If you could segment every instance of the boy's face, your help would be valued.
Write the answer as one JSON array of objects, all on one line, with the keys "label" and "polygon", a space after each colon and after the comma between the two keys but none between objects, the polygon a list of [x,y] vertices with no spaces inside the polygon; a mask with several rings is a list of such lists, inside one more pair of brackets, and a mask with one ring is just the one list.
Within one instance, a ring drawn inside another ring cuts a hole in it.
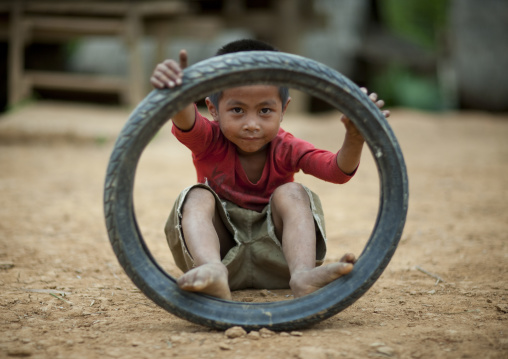
[{"label": "boy's face", "polygon": [[209,110],[214,120],[219,122],[221,130],[225,137],[236,145],[239,153],[243,155],[254,154],[264,150],[269,143],[274,139],[278,132],[289,101],[283,107],[282,105],[278,86],[260,85],[253,85],[227,89],[223,91],[219,103],[218,110],[207,98],[206,102]]}]

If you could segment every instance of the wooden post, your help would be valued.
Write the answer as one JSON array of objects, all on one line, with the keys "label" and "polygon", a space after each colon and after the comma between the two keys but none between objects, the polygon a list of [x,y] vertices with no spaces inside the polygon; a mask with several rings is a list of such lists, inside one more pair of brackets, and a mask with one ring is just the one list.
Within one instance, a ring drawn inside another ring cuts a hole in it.
[{"label": "wooden post", "polygon": [[9,31],[8,78],[8,105],[12,106],[21,101],[26,94],[26,87],[24,83],[23,73],[24,65],[24,36],[25,32],[23,28],[22,19],[22,2],[15,2],[11,5]]},{"label": "wooden post", "polygon": [[145,94],[143,63],[140,45],[142,37],[142,20],[136,5],[131,2],[128,11],[126,22],[126,42],[129,61],[128,72],[128,87],[124,96],[123,101],[127,103],[131,106],[134,106],[141,101]]}]

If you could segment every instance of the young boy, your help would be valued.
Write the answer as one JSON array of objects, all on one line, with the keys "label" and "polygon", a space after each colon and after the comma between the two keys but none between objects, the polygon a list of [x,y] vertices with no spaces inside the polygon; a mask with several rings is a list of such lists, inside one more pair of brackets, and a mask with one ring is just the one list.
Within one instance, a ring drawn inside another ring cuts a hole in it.
[{"label": "young boy", "polygon": [[[206,98],[206,104],[214,121],[209,121],[198,112],[195,105],[189,105],[173,117],[173,134],[192,151],[199,183],[184,190],[176,201],[165,228],[166,237],[176,263],[185,273],[176,281],[181,289],[198,292],[225,299],[231,299],[231,290],[247,288],[290,288],[296,298],[313,292],[351,271],[356,260],[353,254],[345,254],[340,261],[322,266],[326,250],[323,214],[319,198],[306,187],[293,181],[294,174],[300,170],[332,183],[345,183],[353,176],[360,162],[364,139],[350,120],[343,116],[346,132],[342,148],[337,154],[317,149],[309,143],[294,137],[279,127],[290,101],[287,88],[268,85],[249,85],[225,90]],[[178,63],[172,60],[166,60],[155,68],[150,81],[155,88],[174,87],[182,84],[182,69],[187,66],[187,53],[182,49]],[[269,45],[255,40],[238,40],[222,47],[216,55],[252,50],[277,51]],[[374,93],[369,96],[380,108],[385,104]]]}]

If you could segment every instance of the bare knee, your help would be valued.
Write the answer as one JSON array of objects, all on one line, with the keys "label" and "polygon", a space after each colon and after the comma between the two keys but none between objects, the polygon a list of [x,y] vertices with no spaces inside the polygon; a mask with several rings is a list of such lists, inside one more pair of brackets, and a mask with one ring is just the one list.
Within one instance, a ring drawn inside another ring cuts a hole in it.
[{"label": "bare knee", "polygon": [[222,257],[223,257],[231,247],[235,245],[233,237],[222,220],[216,203],[216,197],[212,192],[204,188],[199,187],[195,187],[188,192],[182,210],[182,224],[184,235],[191,228],[198,226],[201,226],[208,229],[211,234],[213,230],[220,242],[220,249]]},{"label": "bare knee", "polygon": [[197,215],[201,217],[205,216],[205,218],[213,218],[215,211],[215,198],[213,194],[208,190],[204,188],[197,187],[190,190],[186,196],[185,201],[182,208],[182,212],[183,217],[187,217],[191,215]]},{"label": "bare knee", "polygon": [[294,182],[290,182],[283,185],[277,188],[274,192],[272,196],[272,206],[277,208],[282,211],[287,210],[295,209],[301,207],[310,208],[310,202],[308,194],[302,185]]},{"label": "bare knee", "polygon": [[278,238],[282,238],[282,234],[285,223],[289,223],[293,220],[297,219],[299,222],[306,221],[310,223],[312,220],[312,216],[309,197],[306,191],[302,185],[298,183],[290,182],[279,187],[273,192],[271,203],[272,219],[275,227],[275,231]]}]

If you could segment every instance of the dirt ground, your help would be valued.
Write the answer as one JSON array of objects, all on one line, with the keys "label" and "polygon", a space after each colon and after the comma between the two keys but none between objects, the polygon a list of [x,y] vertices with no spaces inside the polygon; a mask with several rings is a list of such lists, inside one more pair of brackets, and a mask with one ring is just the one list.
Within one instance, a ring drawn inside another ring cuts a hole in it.
[{"label": "dirt ground", "polygon": [[[62,103],[42,102],[20,108],[0,118],[0,357],[65,358],[298,358],[302,359],[383,357],[402,358],[508,358],[508,116],[479,113],[426,113],[394,108],[390,121],[403,149],[410,181],[410,206],[405,230],[397,252],[382,276],[366,294],[344,311],[307,329],[290,333],[255,333],[231,339],[225,333],[190,323],[162,310],[138,290],[124,273],[110,247],[103,218],[102,194],[105,171],[115,137],[130,113],[126,109]],[[135,203],[137,217],[147,244],[159,263],[173,276],[179,275],[165,242],[163,228],[166,217],[176,195],[195,179],[189,153],[169,134],[167,125],[144,152],[136,173]],[[336,260],[346,251],[360,253],[373,228],[379,200],[378,176],[370,152],[366,151],[359,172],[350,183],[340,186],[328,184],[303,175],[296,177],[320,194],[326,215],[329,246],[328,261]],[[336,113],[314,116],[295,114],[288,115],[283,125],[288,130],[322,148],[337,150],[342,140],[343,130]],[[248,290],[234,293],[234,300],[252,302],[292,299],[289,291]],[[420,269],[440,277],[440,281]]]}]

